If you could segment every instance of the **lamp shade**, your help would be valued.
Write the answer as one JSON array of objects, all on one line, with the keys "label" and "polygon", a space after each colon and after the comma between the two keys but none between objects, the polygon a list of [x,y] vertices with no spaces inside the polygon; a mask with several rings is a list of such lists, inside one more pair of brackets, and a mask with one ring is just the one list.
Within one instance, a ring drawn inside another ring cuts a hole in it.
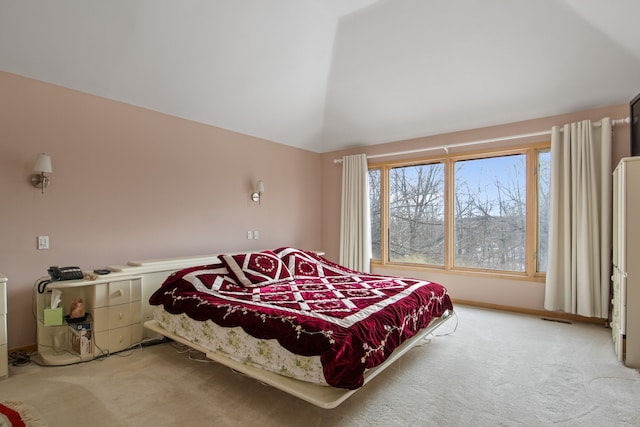
[{"label": "lamp shade", "polygon": [[34,165],[33,170],[37,172],[52,173],[52,165],[50,156],[46,154],[42,153],[38,155],[38,156]]},{"label": "lamp shade", "polygon": [[256,184],[256,186],[255,191],[258,193],[263,193],[264,191],[264,184],[262,180],[258,180]]}]

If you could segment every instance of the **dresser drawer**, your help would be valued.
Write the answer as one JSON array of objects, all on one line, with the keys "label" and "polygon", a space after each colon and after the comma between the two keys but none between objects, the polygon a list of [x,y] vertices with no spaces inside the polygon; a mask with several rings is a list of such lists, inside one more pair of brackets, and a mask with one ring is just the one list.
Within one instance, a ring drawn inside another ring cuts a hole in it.
[{"label": "dresser drawer", "polygon": [[[96,356],[117,352],[125,349],[132,344],[132,326],[128,326],[120,328],[105,331],[94,334],[95,343],[94,354]],[[134,343],[139,341],[138,339]]]},{"label": "dresser drawer", "polygon": [[139,323],[141,324],[142,318],[142,307],[140,301],[128,304],[124,304],[108,307],[104,307],[94,310],[93,329],[98,332]]},{"label": "dresser drawer", "polygon": [[8,376],[8,354],[7,345],[0,345],[0,378],[3,378]]},{"label": "dresser drawer", "polygon": [[95,308],[97,308],[127,303],[133,301],[140,301],[141,299],[142,290],[141,279],[131,279],[133,280],[116,281],[108,283],[96,285],[94,299]]},{"label": "dresser drawer", "polygon": [[6,345],[7,343],[6,328],[6,315],[2,314],[0,316],[0,345]]},{"label": "dresser drawer", "polygon": [[131,283],[131,301],[140,301],[142,298],[142,279],[135,279],[130,281]]},{"label": "dresser drawer", "polygon": [[128,326],[132,323],[132,308],[131,304],[123,304],[109,307],[109,329],[113,329]]},{"label": "dresser drawer", "polygon": [[112,306],[120,304],[129,303],[131,300],[131,285],[130,281],[126,281],[122,282],[117,282],[109,283],[109,305]]},{"label": "dresser drawer", "polygon": [[131,320],[130,324],[133,325],[139,324],[142,328],[142,313],[143,309],[142,304],[140,301],[135,301],[131,303],[130,311],[131,309]]},{"label": "dresser drawer", "polygon": [[5,282],[0,282],[0,315],[6,314],[7,312],[6,290],[6,286]]},{"label": "dresser drawer", "polygon": [[109,331],[109,352],[117,352],[125,349],[131,345],[131,326],[115,329]]}]

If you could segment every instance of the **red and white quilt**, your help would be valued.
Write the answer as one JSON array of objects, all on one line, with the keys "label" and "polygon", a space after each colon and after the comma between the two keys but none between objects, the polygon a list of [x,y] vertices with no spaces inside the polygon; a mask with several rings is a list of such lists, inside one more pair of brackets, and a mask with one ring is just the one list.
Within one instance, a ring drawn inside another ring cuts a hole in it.
[{"label": "red and white quilt", "polygon": [[447,291],[442,285],[422,280],[360,273],[331,262],[311,252],[290,248],[280,248],[273,251],[247,254],[219,255],[221,263],[189,268],[172,274],[150,298],[151,305],[163,305],[165,310],[173,314],[184,313],[193,319],[201,321],[210,320],[223,327],[242,327],[248,334],[260,339],[276,339],[287,350],[303,356],[320,356],[326,381],[330,386],[352,389],[362,386],[365,370],[381,364],[397,347],[431,322],[453,308]]}]

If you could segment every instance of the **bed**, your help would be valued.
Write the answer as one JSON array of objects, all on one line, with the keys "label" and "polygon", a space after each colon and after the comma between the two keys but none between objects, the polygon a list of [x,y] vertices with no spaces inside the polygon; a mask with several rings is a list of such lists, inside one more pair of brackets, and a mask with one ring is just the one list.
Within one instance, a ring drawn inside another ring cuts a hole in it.
[{"label": "bed", "polygon": [[318,406],[328,408],[337,406],[451,316],[454,309],[446,289],[441,285],[423,280],[367,274],[346,268],[312,252],[289,247],[272,250],[219,255],[214,263],[181,269],[171,274],[149,299],[155,319],[144,323],[147,328],[205,353],[207,357]]}]

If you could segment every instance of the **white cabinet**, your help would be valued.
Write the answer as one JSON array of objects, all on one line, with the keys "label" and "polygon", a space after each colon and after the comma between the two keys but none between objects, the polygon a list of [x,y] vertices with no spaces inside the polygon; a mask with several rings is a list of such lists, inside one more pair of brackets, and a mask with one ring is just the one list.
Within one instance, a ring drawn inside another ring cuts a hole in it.
[{"label": "white cabinet", "polygon": [[142,305],[141,298],[142,292],[141,279],[132,279],[132,280],[112,282],[94,286],[94,293],[93,326],[95,342],[95,355],[123,350],[136,342],[142,341]]},{"label": "white cabinet", "polygon": [[6,288],[7,278],[0,273],[0,378],[8,377],[8,349],[7,326],[7,290]]},{"label": "white cabinet", "polygon": [[[38,352],[42,363],[49,365],[64,365],[86,360],[123,350],[141,341],[143,332],[142,305],[142,277],[114,273],[91,280],[80,280],[48,283],[45,292],[37,295],[38,329]],[[72,348],[71,341],[73,332],[68,325],[44,325],[44,310],[50,306],[51,292],[55,289],[62,291],[62,305],[64,314],[68,314],[72,299],[83,298],[85,312],[90,315],[91,325],[91,352],[80,353]]]},{"label": "white cabinet", "polygon": [[640,264],[638,256],[640,252],[640,157],[622,158],[614,172],[613,179],[613,246],[612,259],[613,263],[612,280],[612,302],[611,325],[615,351],[619,359],[632,368],[640,368]]}]

